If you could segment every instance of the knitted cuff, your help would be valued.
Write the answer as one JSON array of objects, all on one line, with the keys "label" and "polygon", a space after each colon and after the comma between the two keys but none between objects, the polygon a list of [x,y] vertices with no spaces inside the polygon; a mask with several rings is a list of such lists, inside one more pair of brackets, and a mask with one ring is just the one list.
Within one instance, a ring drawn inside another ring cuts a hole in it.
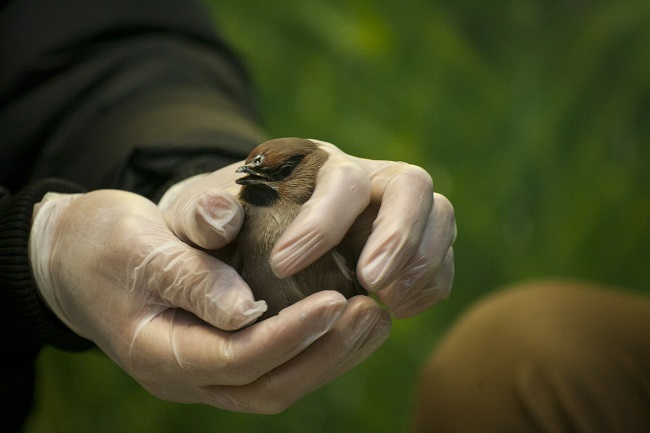
[{"label": "knitted cuff", "polygon": [[2,339],[16,348],[48,344],[70,351],[84,350],[93,347],[92,342],[79,336],[66,327],[51,311],[41,299],[32,276],[28,253],[28,245],[34,205],[48,192],[71,193],[83,192],[81,188],[65,181],[53,179],[45,179],[32,184],[13,196],[6,198],[0,202],[0,319],[2,323]]}]

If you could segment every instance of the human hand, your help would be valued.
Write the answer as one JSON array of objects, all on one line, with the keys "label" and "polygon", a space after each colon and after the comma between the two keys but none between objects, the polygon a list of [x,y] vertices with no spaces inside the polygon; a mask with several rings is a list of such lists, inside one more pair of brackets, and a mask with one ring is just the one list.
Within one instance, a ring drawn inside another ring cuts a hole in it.
[{"label": "human hand", "polygon": [[364,359],[386,339],[391,321],[369,298],[359,297],[347,301],[337,292],[322,292],[289,307],[278,316],[234,332],[252,322],[264,311],[264,303],[254,301],[250,290],[233,269],[209,255],[182,242],[169,231],[157,207],[142,197],[122,191],[96,191],[82,195],[48,194],[36,208],[30,239],[30,258],[36,283],[45,301],[55,314],[75,332],[92,341],[151,393],[161,398],[182,402],[198,402],[232,410],[266,413],[282,410],[309,392],[332,380]]},{"label": "human hand", "polygon": [[399,162],[370,160],[347,155],[332,144],[312,139],[331,154],[320,171],[315,191],[298,216],[277,243],[271,257],[271,262],[279,274],[288,275],[299,271],[343,239],[359,254],[357,277],[366,290],[377,295],[395,317],[402,318],[416,315],[448,296],[451,290],[454,273],[454,257],[453,246],[456,236],[456,226],[453,207],[446,197],[433,191],[432,178],[421,167]]},{"label": "human hand", "polygon": [[[414,316],[449,295],[454,273],[453,243],[457,234],[453,208],[446,197],[433,192],[431,177],[422,168],[404,163],[368,160],[347,155],[330,143],[313,140],[331,155],[319,172],[315,191],[298,216],[278,241],[271,254],[270,261],[276,275],[284,278],[303,269],[343,240],[353,249],[359,258],[356,271],[358,279],[367,291],[376,294],[396,318]],[[206,175],[201,175],[180,183],[168,191],[159,204],[169,226],[181,238],[192,244],[211,249],[224,244],[225,237],[212,227],[223,224],[223,218],[206,219],[205,215],[224,213],[220,208],[229,207],[228,223],[240,228],[244,216],[234,195],[239,190],[233,181],[240,176],[235,171],[241,162]]]}]

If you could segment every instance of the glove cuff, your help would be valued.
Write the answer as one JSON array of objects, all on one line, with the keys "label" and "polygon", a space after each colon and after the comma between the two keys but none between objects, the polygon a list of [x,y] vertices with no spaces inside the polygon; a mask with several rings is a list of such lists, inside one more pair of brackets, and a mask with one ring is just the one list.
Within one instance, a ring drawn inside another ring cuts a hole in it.
[{"label": "glove cuff", "polygon": [[54,179],[45,179],[30,185],[14,196],[2,198],[0,193],[0,319],[2,323],[0,333],[3,342],[16,349],[37,350],[46,343],[65,350],[74,351],[83,350],[93,347],[92,342],[77,335],[64,325],[47,306],[40,297],[33,278],[28,253],[28,246],[34,205],[39,202],[47,192],[72,193],[83,192],[81,188],[71,183]]}]

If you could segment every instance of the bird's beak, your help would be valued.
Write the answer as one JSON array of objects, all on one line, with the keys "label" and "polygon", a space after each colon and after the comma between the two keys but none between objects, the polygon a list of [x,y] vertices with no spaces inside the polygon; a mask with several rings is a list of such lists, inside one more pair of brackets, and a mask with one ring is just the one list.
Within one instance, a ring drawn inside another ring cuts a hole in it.
[{"label": "bird's beak", "polygon": [[251,165],[247,164],[236,169],[236,173],[244,173],[248,175],[234,181],[240,185],[250,185],[263,184],[268,182],[269,180],[268,176],[265,174],[255,170],[255,168]]}]

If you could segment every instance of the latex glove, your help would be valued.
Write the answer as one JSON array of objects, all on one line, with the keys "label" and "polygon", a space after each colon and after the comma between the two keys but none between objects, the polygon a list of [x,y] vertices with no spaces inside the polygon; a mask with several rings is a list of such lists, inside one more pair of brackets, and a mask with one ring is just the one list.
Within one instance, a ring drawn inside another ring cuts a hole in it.
[{"label": "latex glove", "polygon": [[377,295],[396,318],[415,316],[448,296],[452,287],[454,272],[454,257],[453,246],[456,236],[456,226],[453,206],[445,196],[434,192],[431,176],[420,167],[400,162],[370,160],[347,155],[332,144],[312,139],[331,154],[320,171],[315,191],[296,219],[277,243],[271,257],[271,262],[280,274],[288,275],[300,270],[346,237],[360,255],[357,266],[357,277],[366,290]]},{"label": "latex glove", "polygon": [[234,181],[242,175],[235,172],[238,163],[223,168],[211,173],[200,174],[181,181],[168,189],[159,202],[158,205],[170,229],[182,240],[192,245],[211,250],[217,250],[229,244],[236,237],[243,223],[244,213],[242,206],[235,196],[240,188]]},{"label": "latex glove", "polygon": [[238,331],[231,331],[253,322],[265,309],[264,303],[254,301],[250,290],[233,269],[209,255],[182,242],[169,231],[157,207],[149,201],[137,195],[119,191],[97,191],[82,195],[48,194],[36,208],[29,248],[35,281],[45,301],[55,314],[75,332],[92,341],[150,392],[162,398],[182,402],[198,402],[233,410],[266,413],[282,410],[307,393],[330,381],[365,358],[388,337],[390,319],[368,298],[360,297],[347,301],[337,292],[321,292],[294,305],[278,316]]},{"label": "latex glove", "polygon": [[[357,277],[366,290],[377,295],[395,317],[408,317],[418,314],[449,295],[454,277],[454,261],[453,244],[457,233],[453,207],[447,198],[434,192],[431,177],[420,167],[398,162],[368,160],[347,155],[332,144],[312,139],[331,154],[320,171],[313,196],[303,207],[297,218],[278,241],[270,257],[271,264],[279,277],[292,275],[310,264],[345,238],[359,255]],[[222,225],[226,218],[206,218],[205,215],[224,215],[220,209],[224,203],[233,203],[239,188],[233,181],[241,175],[234,171],[243,161],[212,173],[192,178],[173,187],[159,203],[168,224],[177,235],[190,243],[209,249],[223,244],[224,238],[215,227]],[[242,216],[240,212],[229,214],[229,224],[241,226]],[[233,210],[237,204],[229,204]]]}]

